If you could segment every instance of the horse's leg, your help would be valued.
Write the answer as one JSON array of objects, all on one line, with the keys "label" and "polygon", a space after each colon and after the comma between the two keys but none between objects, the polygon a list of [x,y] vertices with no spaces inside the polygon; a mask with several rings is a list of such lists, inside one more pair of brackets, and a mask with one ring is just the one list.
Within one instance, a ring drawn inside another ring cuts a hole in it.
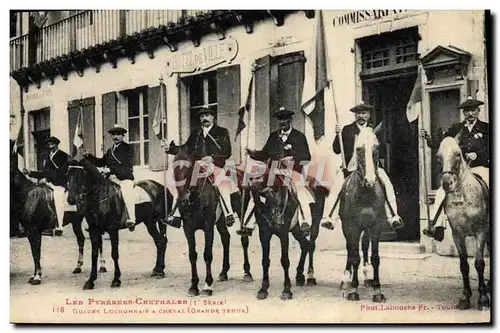
[{"label": "horse's leg", "polygon": [[309,255],[309,263],[308,272],[307,285],[310,286],[316,285],[316,280],[314,276],[314,261],[315,243],[318,236],[320,227],[319,220],[317,217],[313,217],[313,222],[311,228],[311,234],[310,236],[308,249]]},{"label": "horse's leg", "polygon": [[385,296],[381,292],[380,288],[381,284],[380,285],[379,269],[380,265],[379,246],[380,228],[380,224],[370,229],[371,242],[372,246],[371,260],[371,264],[373,267],[373,280],[371,284],[373,289],[373,293],[372,300],[373,302],[382,303],[386,301]]},{"label": "horse's leg", "polygon": [[349,233],[347,248],[349,265],[352,267],[352,279],[350,288],[348,296],[348,300],[353,301],[358,301],[359,299],[358,288],[359,284],[358,275],[358,271],[360,263],[359,246],[359,240],[361,232],[360,228],[352,224],[351,225],[350,235]]},{"label": "horse's leg", "polygon": [[298,225],[292,229],[292,234],[295,239],[299,242],[301,250],[301,254],[297,268],[296,283],[297,286],[304,286],[305,280],[304,272],[305,260],[308,253],[310,254],[310,248],[311,244],[302,231],[300,231],[300,227]]},{"label": "horse's leg", "polygon": [[184,221],[184,232],[187,239],[189,250],[189,258],[191,266],[192,275],[191,282],[191,287],[189,288],[188,295],[191,296],[199,296],[199,291],[198,286],[199,280],[197,272],[197,254],[196,249],[195,230],[186,228],[186,221]]},{"label": "horse's leg", "polygon": [[281,264],[283,268],[284,272],[284,289],[281,296],[281,300],[287,300],[292,299],[293,294],[291,291],[291,282],[289,276],[289,268],[290,264],[289,257],[289,238],[288,227],[286,230],[282,231],[280,235],[281,249]]},{"label": "horse's leg", "polygon": [[114,262],[114,277],[112,282],[111,285],[112,288],[119,287],[121,286],[121,280],[120,282],[121,273],[119,265],[119,234],[118,229],[114,231],[109,233],[110,237],[111,249],[111,256]]},{"label": "horse's leg", "polygon": [[[365,231],[361,240],[361,244],[363,257],[363,270],[364,284],[365,286],[369,286],[373,283],[373,279],[369,278],[374,274],[373,272],[372,265],[369,260],[369,255],[370,233],[369,233]],[[373,248],[372,250],[372,256],[373,254]]]},{"label": "horse's leg", "polygon": [[463,293],[456,307],[461,310],[470,309],[470,298],[472,294],[469,277],[469,266],[468,262],[466,246],[465,237],[454,232],[453,231],[452,235],[459,254],[460,266],[460,270],[462,275],[463,281]]},{"label": "horse's leg", "polygon": [[269,281],[270,251],[270,242],[272,235],[271,230],[268,230],[268,227],[259,225],[259,236],[261,244],[262,250],[262,260],[263,276],[261,288],[258,292],[257,299],[262,300],[268,298],[268,290],[270,285]]},{"label": "horse's leg", "polygon": [[42,276],[40,260],[41,254],[41,238],[42,240],[41,233],[35,228],[28,228],[28,238],[34,262],[34,271],[33,276],[29,278],[29,283],[33,285],[39,285],[41,282],[41,276]]},{"label": "horse's leg", "polygon": [[146,226],[148,232],[152,238],[155,244],[157,251],[157,255],[156,262],[155,266],[152,271],[151,276],[159,279],[165,277],[164,268],[165,270],[165,254],[168,241],[166,237],[166,233],[162,233],[157,227],[157,223],[153,219],[152,211],[153,207],[149,206],[149,203],[142,204],[136,205],[136,221],[143,221]]},{"label": "horse's leg", "polygon": [[213,258],[213,246],[214,232],[214,228],[212,223],[208,223],[204,230],[205,240],[204,254],[203,254],[206,267],[206,275],[204,288],[202,290],[201,294],[205,296],[212,296],[212,290],[213,278],[211,270],[211,266]]},{"label": "horse's leg", "polygon": [[78,274],[82,272],[81,268],[83,265],[84,250],[85,238],[82,228],[82,224],[84,217],[83,215],[78,213],[72,212],[66,212],[64,217],[69,219],[73,229],[73,231],[76,237],[78,246],[78,254],[77,265],[75,269],[73,270],[73,274]]},{"label": "horse's leg", "polygon": [[250,270],[250,266],[248,253],[249,241],[249,237],[247,236],[242,236],[241,239],[241,243],[243,248],[244,260],[244,276],[243,281],[246,282],[251,282],[253,281],[253,277]]},{"label": "horse's leg", "polygon": [[490,306],[490,301],[487,295],[487,290],[486,285],[484,279],[484,270],[485,266],[484,255],[484,251],[486,240],[486,233],[483,231],[476,233],[476,244],[475,263],[475,267],[478,274],[478,290],[479,294],[478,305],[478,310],[488,310]]},{"label": "horse's leg", "polygon": [[94,283],[97,278],[97,265],[99,250],[99,246],[101,235],[100,231],[95,227],[89,227],[89,233],[91,241],[91,271],[89,279],[84,284],[83,290],[89,290],[94,288]]},{"label": "horse's leg", "polygon": [[107,270],[105,266],[105,260],[103,254],[103,237],[100,237],[99,248],[99,271],[100,273],[104,273],[108,271]]},{"label": "horse's leg", "polygon": [[217,229],[220,235],[223,248],[223,265],[221,273],[219,275],[219,281],[228,281],[228,272],[230,268],[230,251],[229,253],[230,245],[230,234],[228,230],[227,226],[222,216],[217,223]]}]

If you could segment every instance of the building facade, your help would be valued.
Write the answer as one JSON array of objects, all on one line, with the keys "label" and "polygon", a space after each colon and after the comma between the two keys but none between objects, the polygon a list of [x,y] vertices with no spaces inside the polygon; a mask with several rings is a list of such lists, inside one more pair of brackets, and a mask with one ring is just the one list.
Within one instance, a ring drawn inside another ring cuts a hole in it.
[{"label": "building facade", "polygon": [[[70,151],[79,110],[83,109],[83,129],[86,149],[100,157],[112,143],[106,130],[116,122],[129,129],[126,140],[135,146],[135,179],[154,179],[163,183],[163,153],[158,139],[151,128],[160,96],[160,78],[166,87],[167,138],[179,144],[184,142],[197,124],[196,110],[205,105],[217,108],[217,124],[229,129],[232,140],[232,157],[238,164],[242,161],[245,147],[260,149],[277,125],[271,115],[280,105],[295,110],[294,126],[306,133],[315,159],[326,161],[330,175],[340,163],[340,157],[333,154],[332,148],[337,109],[340,124],[345,125],[355,120],[349,108],[363,100],[377,107],[371,122],[376,125],[383,121],[387,155],[382,162],[396,189],[399,210],[406,224],[405,229],[397,233],[384,229],[383,240],[415,242],[425,245],[427,252],[436,248],[421,233],[427,222],[425,200],[432,201],[439,182],[434,150],[423,149],[417,130],[423,127],[432,135],[444,130],[464,117],[456,107],[471,94],[485,102],[480,114],[480,120],[488,121],[488,87],[486,58],[485,11],[417,11],[395,10],[323,11],[327,50],[327,61],[333,89],[325,92],[325,137],[318,143],[314,143],[311,126],[300,110],[305,76],[309,75],[308,62],[315,39],[315,11],[162,11],[90,10],[28,13],[11,13],[11,110],[16,120],[10,138],[15,138],[20,122],[24,121],[26,167],[38,169],[43,153],[41,142],[49,135],[60,137],[62,150]],[[237,137],[238,110],[247,98],[252,69],[255,68],[255,97],[246,128]],[[407,104],[417,80],[421,80],[422,118],[409,124],[406,117]],[[341,249],[344,245],[342,234],[338,232],[327,241]],[[424,178],[421,165],[425,159],[427,172]]]}]

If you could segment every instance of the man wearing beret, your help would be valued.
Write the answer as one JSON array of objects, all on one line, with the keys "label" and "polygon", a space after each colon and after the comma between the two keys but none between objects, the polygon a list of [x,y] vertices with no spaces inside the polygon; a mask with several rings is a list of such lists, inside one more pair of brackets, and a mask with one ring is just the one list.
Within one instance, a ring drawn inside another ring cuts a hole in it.
[{"label": "man wearing beret", "polygon": [[[478,120],[479,107],[485,103],[469,97],[466,101],[461,104],[458,108],[463,110],[464,118],[463,122],[453,124],[443,135],[439,135],[433,138],[422,128],[421,135],[426,139],[427,145],[431,148],[438,149],[441,142],[445,137],[452,137],[456,139],[462,152],[464,158],[471,168],[471,171],[479,175],[486,183],[489,187],[489,124]],[[444,200],[445,196],[445,191],[441,187],[436,191],[435,202],[435,207],[439,208]],[[427,229],[424,233],[428,235],[433,233]],[[446,224],[446,216],[443,217],[442,223]],[[435,220],[436,216],[432,218]]]},{"label": "man wearing beret", "polygon": [[102,158],[98,158],[86,152],[84,154],[87,159],[96,166],[101,167],[105,167],[104,171],[114,177],[110,178],[120,185],[121,190],[128,214],[128,218],[125,226],[132,232],[135,225],[135,205],[134,182],[133,168],[134,156],[134,151],[132,146],[123,141],[127,130],[116,124],[107,132],[111,134],[114,145],[108,149]]},{"label": "man wearing beret", "polygon": [[48,158],[43,161],[43,169],[40,171],[29,171],[25,169],[24,173],[33,178],[41,179],[39,183],[46,184],[53,189],[54,202],[56,210],[57,219],[57,223],[55,231],[55,235],[60,236],[63,232],[63,227],[62,229],[64,213],[67,206],[67,194],[65,190],[67,183],[66,173],[68,168],[68,163],[69,155],[63,151],[59,149],[60,140],[53,136],[48,138],[45,143],[49,151]]},{"label": "man wearing beret", "polygon": [[[341,153],[339,135],[342,130],[342,139],[346,162],[348,163],[347,170],[341,170],[344,172],[338,172],[328,196],[325,200],[323,215],[321,222],[322,226],[328,229],[333,230],[340,219],[338,213],[338,209],[339,205],[337,203],[335,217],[333,222],[329,215],[342,188],[344,177],[351,173],[355,168],[353,157],[354,151],[355,140],[361,129],[365,127],[370,127],[369,122],[371,114],[374,110],[373,106],[366,104],[363,102],[349,110],[355,114],[355,121],[341,129],[338,123],[335,127],[336,137],[333,144],[333,151],[337,154]],[[397,211],[397,207],[396,198],[392,184],[386,172],[380,167],[378,167],[378,176],[382,184],[385,188],[387,194],[385,207],[388,218],[388,223],[392,229],[398,229],[403,226],[403,222]],[[380,147],[379,157],[382,159],[385,153],[383,144]],[[381,137],[378,141],[382,142]]]},{"label": "man wearing beret", "polygon": [[[305,186],[305,182],[302,176],[302,170],[304,165],[310,162],[311,156],[307,140],[304,134],[292,127],[292,119],[294,112],[281,106],[278,111],[272,115],[278,119],[280,129],[270,134],[270,135],[262,150],[258,151],[247,149],[247,152],[252,159],[259,161],[265,161],[269,159],[270,163],[280,161],[286,164],[290,163],[292,166],[290,183],[292,190],[296,193],[298,202],[300,206],[299,218],[300,228],[305,231],[310,230],[310,224],[307,222],[312,220],[310,205],[314,200],[313,196]],[[255,219],[245,219],[242,228],[236,232],[242,236],[251,236],[255,225]],[[251,200],[248,208],[247,206],[247,212],[251,211],[253,204]]]},{"label": "man wearing beret", "polygon": [[[215,124],[215,110],[204,105],[197,113],[201,124],[201,128],[191,134],[185,144],[187,151],[196,161],[200,161],[200,167],[205,166],[208,168],[207,172],[213,172],[215,185],[218,189],[223,201],[221,208],[225,215],[226,224],[230,226],[238,220],[238,216],[232,210],[230,194],[238,191],[238,186],[227,179],[223,181],[217,181],[222,179],[224,173],[228,171],[224,168],[226,164],[226,160],[229,159],[232,153],[230,139],[228,130]],[[173,196],[173,207],[178,207],[167,218],[166,223],[171,226],[181,228],[181,218],[177,203],[178,197],[178,193],[177,188],[171,180],[173,180],[173,171],[170,167],[167,171],[167,186]],[[174,155],[178,153],[179,147],[172,143],[168,145],[164,139],[161,144],[166,153]]]}]

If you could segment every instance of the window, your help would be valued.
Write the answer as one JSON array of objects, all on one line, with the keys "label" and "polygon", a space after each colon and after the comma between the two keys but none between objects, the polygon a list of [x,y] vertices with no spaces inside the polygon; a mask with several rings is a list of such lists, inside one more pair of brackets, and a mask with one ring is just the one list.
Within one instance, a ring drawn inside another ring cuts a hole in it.
[{"label": "window", "polygon": [[149,165],[149,116],[146,99],[146,93],[142,90],[135,90],[128,93],[127,103],[128,105],[128,143],[134,147],[134,166],[145,166]]},{"label": "window", "polygon": [[10,10],[10,38],[13,38],[18,36],[18,12]]},{"label": "window", "polygon": [[190,126],[192,131],[201,126],[197,113],[201,107],[209,107],[217,112],[217,82],[216,71],[213,71],[206,74],[193,76],[188,84],[189,98]]}]

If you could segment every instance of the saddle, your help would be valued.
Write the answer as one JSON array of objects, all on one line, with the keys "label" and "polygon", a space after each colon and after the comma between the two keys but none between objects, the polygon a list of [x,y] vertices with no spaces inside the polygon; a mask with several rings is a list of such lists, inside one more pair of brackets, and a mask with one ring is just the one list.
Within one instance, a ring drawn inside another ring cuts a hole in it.
[{"label": "saddle", "polygon": [[485,181],[483,179],[479,174],[473,173],[474,176],[479,183],[481,187],[483,196],[487,200],[489,200],[489,188]]}]

